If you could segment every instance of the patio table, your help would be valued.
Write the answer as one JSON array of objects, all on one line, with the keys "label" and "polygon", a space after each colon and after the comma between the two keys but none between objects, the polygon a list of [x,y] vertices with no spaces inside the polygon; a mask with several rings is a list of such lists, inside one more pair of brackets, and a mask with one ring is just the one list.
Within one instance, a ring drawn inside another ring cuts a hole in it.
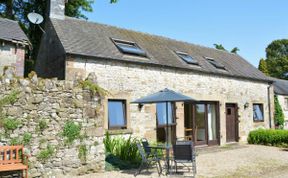
[{"label": "patio table", "polygon": [[164,150],[166,151],[166,164],[165,163],[166,167],[166,174],[170,174],[170,170],[169,161],[171,160],[170,157],[170,156],[167,157],[168,153],[167,155],[167,152],[170,153],[171,148],[172,150],[172,145],[166,145],[162,144],[164,145],[159,145],[153,146],[151,145],[147,146],[148,148],[156,150]]}]

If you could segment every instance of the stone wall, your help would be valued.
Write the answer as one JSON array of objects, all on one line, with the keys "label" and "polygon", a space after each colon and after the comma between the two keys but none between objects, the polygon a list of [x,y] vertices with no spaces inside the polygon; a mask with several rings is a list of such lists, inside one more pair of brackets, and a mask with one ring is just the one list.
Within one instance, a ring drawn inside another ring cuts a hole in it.
[{"label": "stone wall", "polygon": [[[5,75],[1,77],[0,84],[0,107],[1,111],[0,126],[0,144],[5,144],[9,145],[16,144],[25,144],[26,153],[30,154],[29,163],[29,177],[48,177],[52,176],[61,177],[62,174],[75,175],[104,171],[105,159],[103,140],[104,131],[103,128],[103,97],[80,84],[79,80],[71,81],[59,81],[56,79],[45,79],[37,78],[36,74],[31,73],[27,79],[14,77],[12,68],[8,68],[5,72]],[[63,128],[71,122],[78,127],[76,128],[81,128],[80,135],[76,136],[72,142],[68,142],[68,137],[64,135]],[[95,77],[90,74],[89,82],[95,82]]]},{"label": "stone wall", "polygon": [[3,72],[2,68],[5,66],[11,66],[15,67],[16,71],[16,75],[22,77],[24,76],[24,71],[25,53],[25,47],[21,46],[22,45],[17,45],[13,43],[9,42],[5,42],[0,40],[0,74],[4,73]]},{"label": "stone wall", "polygon": [[[111,98],[120,99],[125,99],[129,103],[131,101],[166,88],[180,92],[200,101],[214,101],[219,102],[220,126],[220,144],[226,144],[226,124],[225,103],[234,103],[238,105],[239,121],[239,131],[240,141],[245,142],[249,132],[254,129],[261,127],[269,128],[268,82],[263,82],[251,80],[199,73],[173,69],[169,69],[162,67],[154,67],[121,62],[96,59],[82,58],[71,56],[66,60],[66,79],[73,78],[75,74],[85,77],[90,72],[95,72],[98,78],[99,84],[111,92],[113,97]],[[134,135],[151,139],[156,139],[156,134],[155,105],[146,105],[139,111],[137,104],[128,104],[128,113],[129,118],[128,131],[132,131]],[[253,122],[253,103],[259,103],[263,104],[264,114],[264,122]],[[179,126],[184,124],[183,119],[183,108],[177,107],[178,118],[177,119],[177,127],[183,128],[177,131],[177,133],[181,132],[184,133],[183,126]],[[273,87],[270,87],[271,98],[271,109],[273,112]],[[245,103],[249,104],[249,108],[244,108]],[[107,115],[106,120],[105,124],[107,124]]]}]

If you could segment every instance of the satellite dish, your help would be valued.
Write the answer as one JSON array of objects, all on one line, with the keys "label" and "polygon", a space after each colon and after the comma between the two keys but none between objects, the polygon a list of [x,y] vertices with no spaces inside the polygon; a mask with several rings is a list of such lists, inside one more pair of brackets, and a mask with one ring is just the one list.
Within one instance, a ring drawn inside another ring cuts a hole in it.
[{"label": "satellite dish", "polygon": [[42,23],[44,19],[43,19],[42,15],[38,14],[39,13],[31,12],[33,13],[29,13],[28,16],[29,21],[34,24],[38,25]]},{"label": "satellite dish", "polygon": [[32,12],[27,15],[28,19],[31,23],[39,26],[40,30],[44,33],[46,32],[41,28],[40,24],[42,23],[44,19],[43,16],[37,13],[33,12]]}]

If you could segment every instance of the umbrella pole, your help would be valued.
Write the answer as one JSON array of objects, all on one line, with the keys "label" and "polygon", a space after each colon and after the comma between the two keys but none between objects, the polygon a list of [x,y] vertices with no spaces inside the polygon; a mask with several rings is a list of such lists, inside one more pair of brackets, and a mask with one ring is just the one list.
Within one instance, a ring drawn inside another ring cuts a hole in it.
[{"label": "umbrella pole", "polygon": [[168,102],[166,102],[166,154],[167,168],[167,172],[169,175],[169,147],[168,149],[169,143],[168,143],[169,141],[169,137],[168,139],[169,135],[168,133],[169,129],[168,122],[168,116],[169,118],[168,113]]}]

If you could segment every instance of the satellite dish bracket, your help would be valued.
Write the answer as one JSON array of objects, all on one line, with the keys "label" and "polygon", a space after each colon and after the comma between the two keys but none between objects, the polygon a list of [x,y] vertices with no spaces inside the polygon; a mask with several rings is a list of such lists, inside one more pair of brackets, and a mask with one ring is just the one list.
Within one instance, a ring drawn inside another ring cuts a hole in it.
[{"label": "satellite dish bracket", "polygon": [[30,13],[27,15],[29,21],[33,24],[38,25],[38,26],[43,33],[46,33],[42,27],[40,25],[43,21],[44,20],[43,16],[37,13],[35,13],[34,11]]}]

